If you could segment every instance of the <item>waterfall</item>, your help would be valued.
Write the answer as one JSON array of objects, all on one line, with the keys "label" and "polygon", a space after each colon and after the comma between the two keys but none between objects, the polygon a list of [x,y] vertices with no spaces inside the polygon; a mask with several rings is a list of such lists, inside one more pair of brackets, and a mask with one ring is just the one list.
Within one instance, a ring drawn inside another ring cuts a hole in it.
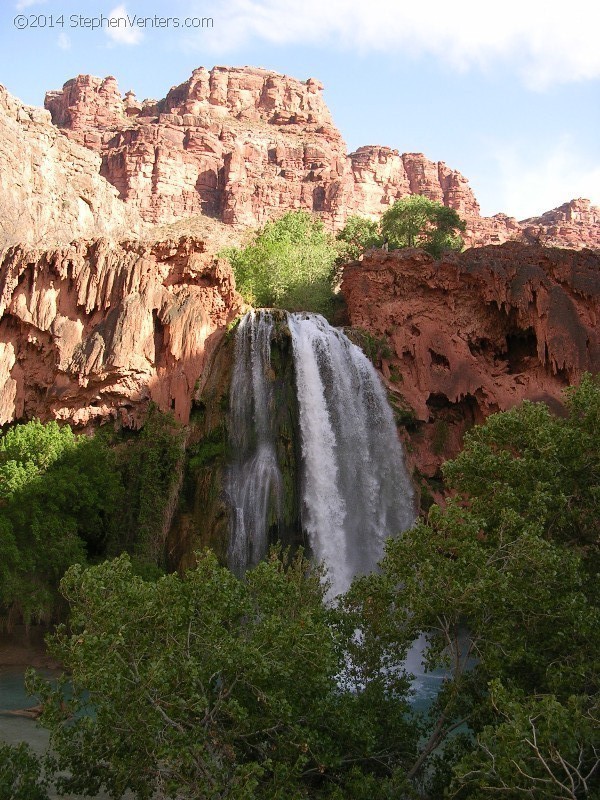
[{"label": "waterfall", "polygon": [[360,349],[317,314],[290,314],[289,323],[293,341],[303,460],[303,500],[302,519],[315,557],[327,565],[332,597],[346,590],[355,575],[371,571],[383,555],[385,538],[408,528],[414,520],[412,487],[407,473],[393,415],[381,382],[373,366]]},{"label": "waterfall", "polygon": [[232,527],[228,555],[229,567],[239,576],[250,566],[256,565],[267,553],[269,516],[273,511],[275,519],[279,519],[282,490],[281,475],[277,461],[274,435],[271,422],[271,413],[273,405],[272,386],[269,377],[273,319],[271,313],[264,311],[256,313],[252,311],[243,317],[236,332],[234,362],[230,398],[230,439],[233,455],[228,477],[228,492],[232,510]]},{"label": "waterfall", "polygon": [[[391,408],[378,374],[366,356],[342,332],[331,327],[324,318],[316,314],[298,313],[286,315],[292,341],[302,459],[302,495],[301,521],[315,559],[326,564],[332,597],[346,590],[354,576],[372,570],[383,555],[385,538],[408,528],[414,520],[413,494]],[[234,459],[230,472],[229,490],[232,506],[232,533],[229,554],[230,566],[238,572],[261,559],[267,548],[269,513],[277,518],[282,496],[282,477],[277,462],[274,428],[270,353],[274,322],[270,311],[258,311],[246,315],[236,331],[235,360],[231,391],[230,418]]]}]

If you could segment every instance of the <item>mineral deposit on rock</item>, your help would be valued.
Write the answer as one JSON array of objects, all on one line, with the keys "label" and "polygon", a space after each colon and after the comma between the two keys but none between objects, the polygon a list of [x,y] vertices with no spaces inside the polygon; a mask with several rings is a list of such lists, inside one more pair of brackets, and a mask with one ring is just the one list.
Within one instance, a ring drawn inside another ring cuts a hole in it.
[{"label": "mineral deposit on rock", "polygon": [[188,420],[194,389],[213,347],[241,306],[228,263],[205,257],[203,242],[189,238],[148,244],[137,242],[80,241],[66,247],[41,252],[16,246],[5,252],[0,268],[0,424],[24,418],[61,419],[80,426],[115,418],[128,427],[136,427],[151,400],[184,422]]}]

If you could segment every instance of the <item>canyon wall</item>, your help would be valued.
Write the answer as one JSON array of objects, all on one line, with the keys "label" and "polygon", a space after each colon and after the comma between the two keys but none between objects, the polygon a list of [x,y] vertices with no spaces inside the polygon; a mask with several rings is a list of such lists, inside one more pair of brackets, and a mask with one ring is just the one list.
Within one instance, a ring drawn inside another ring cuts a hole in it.
[{"label": "canyon wall", "polygon": [[187,423],[193,395],[207,360],[229,322],[242,307],[228,263],[204,256],[204,242],[188,238],[145,245],[139,242],[80,241],[68,246],[45,251],[16,247],[5,251],[0,267],[0,424],[35,417],[64,420],[79,426],[115,418],[127,427],[137,427],[152,400],[163,410],[173,410],[177,418]]},{"label": "canyon wall", "polygon": [[369,334],[379,350],[382,371],[399,407],[414,424],[415,461],[424,474],[434,475],[441,461],[457,452],[464,427],[482,420],[491,413],[509,408],[526,399],[545,402],[559,411],[565,387],[578,382],[584,371],[600,371],[600,255],[587,250],[577,251],[510,243],[449,254],[438,262],[420,250],[369,251],[362,260],[345,267],[342,286],[351,325]]},{"label": "canyon wall", "polygon": [[118,190],[120,198],[147,223],[164,224],[199,214],[215,217],[231,225],[256,227],[286,211],[303,208],[320,215],[331,230],[338,230],[352,213],[378,218],[393,201],[412,193],[422,194],[456,209],[467,222],[467,245],[495,244],[514,239],[572,247],[600,247],[600,211],[581,199],[522,223],[501,213],[488,219],[480,216],[479,205],[465,177],[442,162],[432,162],[421,153],[403,153],[384,146],[363,146],[350,155],[324,101],[320,82],[312,78],[302,81],[262,69],[217,67],[209,71],[201,66],[187,81],[171,89],[164,99],[138,101],[131,90],[123,98],[113,77],[101,79],[86,75],[68,80],[61,90],[47,92],[45,104],[55,124],[70,139],[101,156],[101,174]]},{"label": "canyon wall", "polygon": [[120,200],[114,186],[100,175],[101,157],[62,135],[53,124],[47,111],[26,106],[12,96],[0,84],[0,248],[19,243],[45,247],[70,241],[74,238],[106,235],[121,236],[139,233],[143,226],[137,215]]},{"label": "canyon wall", "polygon": [[[598,255],[551,249],[548,245],[600,248],[600,210],[580,198],[522,223],[501,214],[485,219],[465,178],[442,163],[380,146],[361,147],[350,156],[324,102],[321,85],[314,78],[303,82],[260,69],[215,67],[211,72],[201,68],[162,100],[139,102],[131,91],[123,99],[114,78],[77,77],[46,97],[47,111],[27,108],[0,87],[0,386],[0,424],[33,417],[65,419],[78,426],[115,417],[128,426],[137,426],[151,400],[187,421],[195,387],[220,336],[243,305],[228,267],[213,254],[234,236],[288,210],[305,208],[319,214],[333,231],[353,212],[376,217],[397,198],[418,192],[453,207],[466,219],[468,244],[500,244],[510,238],[525,243],[472,249],[436,262],[421,252],[372,252],[346,269],[343,286],[352,325],[391,345],[392,357],[381,357],[381,368],[407,419],[412,417],[424,443],[418,446],[421,471],[434,475],[442,458],[456,452],[464,426],[527,398],[559,403],[562,389],[585,369],[598,370]],[[168,223],[193,217],[202,236],[170,238]],[[124,232],[138,238],[117,243]],[[101,233],[111,238],[83,240]]]}]

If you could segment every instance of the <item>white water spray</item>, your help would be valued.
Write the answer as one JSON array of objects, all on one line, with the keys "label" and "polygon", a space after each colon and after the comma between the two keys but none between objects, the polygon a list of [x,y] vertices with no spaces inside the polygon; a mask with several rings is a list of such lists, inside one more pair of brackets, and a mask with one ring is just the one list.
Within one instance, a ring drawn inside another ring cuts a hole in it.
[{"label": "white water spray", "polygon": [[279,518],[282,492],[282,480],[277,461],[275,443],[271,420],[273,400],[271,383],[269,379],[271,344],[273,321],[271,314],[264,312],[249,312],[241,321],[236,332],[234,368],[231,385],[230,418],[230,441],[234,456],[228,475],[228,490],[232,511],[232,527],[228,555],[229,566],[235,574],[240,575],[249,567],[257,564],[266,554],[268,547],[268,522],[270,511],[274,509],[275,518]]},{"label": "white water spray", "polygon": [[[362,351],[317,314],[295,313],[286,318],[292,337],[302,453],[302,496],[301,521],[316,560],[326,563],[332,597],[346,590],[355,575],[372,571],[383,555],[385,539],[407,529],[414,520],[413,494],[391,408],[378,375]],[[267,519],[272,509],[281,508],[282,480],[277,461],[272,419],[273,397],[269,374],[273,319],[269,312],[261,311],[244,316],[236,335],[235,363],[231,389],[231,424],[234,459],[229,478],[229,491],[233,509],[232,532],[229,553],[230,567],[239,574],[266,554],[268,543]]]},{"label": "white water spray", "polygon": [[412,524],[414,517],[413,492],[406,469],[392,411],[377,372],[362,351],[341,332],[331,327],[321,316],[313,314],[291,314],[288,319],[293,341],[303,460],[303,498],[302,521],[316,559],[326,563],[333,596],[346,590],[354,576],[373,570],[383,555],[386,536],[398,534]]}]

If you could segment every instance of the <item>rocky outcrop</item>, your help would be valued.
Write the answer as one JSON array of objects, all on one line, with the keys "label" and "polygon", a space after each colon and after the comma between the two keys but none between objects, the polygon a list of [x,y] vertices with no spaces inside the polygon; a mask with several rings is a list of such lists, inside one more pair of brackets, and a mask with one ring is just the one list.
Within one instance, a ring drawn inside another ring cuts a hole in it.
[{"label": "rocky outcrop", "polygon": [[503,214],[485,219],[465,177],[442,162],[432,162],[421,153],[401,153],[386,146],[365,146],[348,155],[343,140],[324,101],[320,82],[312,78],[302,81],[262,69],[217,67],[209,71],[201,66],[187,81],[171,89],[164,99],[138,101],[131,90],[122,98],[113,76],[102,79],[84,75],[67,81],[62,90],[48,92],[45,103],[54,122],[67,136],[102,156],[101,174],[117,188],[120,197],[148,223],[161,224],[200,214],[218,218],[231,225],[256,227],[286,211],[301,208],[319,214],[331,230],[339,229],[351,213],[378,218],[393,201],[412,193],[422,194],[457,210],[467,223],[466,244],[473,246],[516,240],[572,247],[600,247],[599,210],[590,207],[588,201],[574,201],[561,208],[522,223]]},{"label": "rocky outcrop", "polygon": [[0,85],[0,249],[18,242],[35,246],[47,246],[70,241],[74,238],[107,235],[130,235],[141,230],[140,221],[118,197],[117,191],[100,173],[101,157],[64,137],[51,122],[50,114],[46,111],[23,105]]},{"label": "rocky outcrop", "polygon": [[574,248],[586,247],[592,249],[600,249],[600,208],[591,205],[590,200],[580,198],[575,199],[537,217],[529,218],[520,222],[525,240],[531,243],[544,244],[554,244],[561,247]]},{"label": "rocky outcrop", "polygon": [[392,252],[370,251],[363,260],[345,267],[342,286],[351,325],[364,330],[380,344],[382,370],[389,387],[407,413],[414,415],[419,435],[415,438],[416,460],[423,473],[434,474],[443,458],[456,454],[464,427],[495,411],[507,409],[525,399],[546,401],[554,408],[560,407],[564,387],[578,381],[584,371],[600,371],[600,256],[588,250],[573,251],[508,243],[500,246],[472,249],[436,261],[423,251],[409,250]]},{"label": "rocky outcrop", "polygon": [[409,194],[421,194],[455,209],[463,216],[479,216],[479,206],[467,181],[458,171],[451,170],[442,162],[432,163],[421,153],[401,153],[390,148],[377,146],[364,146],[349,155],[353,178],[353,191],[349,200],[349,213],[358,213],[376,218],[390,205],[398,199]]},{"label": "rocky outcrop", "polygon": [[226,223],[255,226],[288,209],[303,208],[332,213],[328,189],[348,170],[345,146],[322,97],[322,85],[313,78],[303,82],[262,69],[214,67],[210,72],[203,68],[196,69],[188,81],[172,89],[163,100],[138,102],[130,91],[121,101],[113,77],[103,80],[84,75],[67,82],[62,90],[48,93],[45,101],[54,121],[68,137],[102,154],[102,173],[118,190],[121,198],[148,222],[165,224],[198,213],[222,218]]},{"label": "rocky outcrop", "polygon": [[290,209],[305,208],[321,215],[331,229],[341,227],[352,212],[377,218],[392,201],[411,193],[419,193],[445,203],[465,215],[479,216],[479,206],[465,178],[441,162],[432,162],[420,153],[401,154],[387,147],[367,146],[349,155],[322,96],[322,85],[313,78],[303,82],[262,69],[214,67],[210,72],[203,68],[196,69],[188,81],[172,89],[163,100],[138,102],[131,91],[121,100],[114,78],[79,76],[67,82],[62,90],[49,92],[45,101],[55,123],[69,137],[102,155],[102,173],[118,190],[121,198],[148,222],[163,223],[200,213],[219,217],[228,224],[256,226]]},{"label": "rocky outcrop", "polygon": [[151,400],[164,410],[173,410],[178,420],[188,421],[194,389],[208,357],[226,325],[242,306],[228,264],[205,256],[202,241],[184,238],[151,244],[129,241],[113,244],[105,240],[78,243],[48,251],[11,248],[4,255],[0,268],[0,425],[24,418],[63,419],[79,426],[116,417],[125,426],[136,427]]}]

